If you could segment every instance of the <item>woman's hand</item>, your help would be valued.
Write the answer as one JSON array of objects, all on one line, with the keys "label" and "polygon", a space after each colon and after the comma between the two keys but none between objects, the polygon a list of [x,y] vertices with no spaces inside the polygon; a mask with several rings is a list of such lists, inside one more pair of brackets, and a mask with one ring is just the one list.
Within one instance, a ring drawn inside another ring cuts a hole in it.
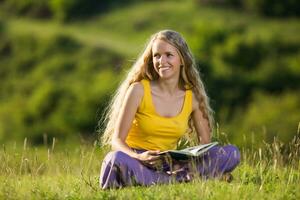
[{"label": "woman's hand", "polygon": [[161,151],[157,150],[155,151],[149,150],[137,155],[139,156],[136,158],[143,163],[145,165],[151,168],[154,168],[158,169],[160,168],[162,164],[162,160],[160,155],[157,154]]}]

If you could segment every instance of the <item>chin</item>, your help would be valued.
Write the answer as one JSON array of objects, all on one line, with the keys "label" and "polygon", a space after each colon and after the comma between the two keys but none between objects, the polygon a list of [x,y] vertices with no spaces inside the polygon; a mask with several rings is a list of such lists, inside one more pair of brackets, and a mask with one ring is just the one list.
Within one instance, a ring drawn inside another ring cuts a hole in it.
[{"label": "chin", "polygon": [[159,78],[165,80],[174,78],[174,76],[162,75],[158,76],[161,77]]}]

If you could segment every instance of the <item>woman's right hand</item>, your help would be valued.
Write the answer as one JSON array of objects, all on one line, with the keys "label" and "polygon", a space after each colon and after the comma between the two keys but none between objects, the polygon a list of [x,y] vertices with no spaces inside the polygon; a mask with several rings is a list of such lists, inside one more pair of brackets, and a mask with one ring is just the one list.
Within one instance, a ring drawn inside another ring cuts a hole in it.
[{"label": "woman's right hand", "polygon": [[157,151],[150,150],[139,154],[138,155],[137,159],[143,163],[145,165],[152,168],[158,168],[162,163],[161,156],[157,154],[161,151],[157,150]]}]

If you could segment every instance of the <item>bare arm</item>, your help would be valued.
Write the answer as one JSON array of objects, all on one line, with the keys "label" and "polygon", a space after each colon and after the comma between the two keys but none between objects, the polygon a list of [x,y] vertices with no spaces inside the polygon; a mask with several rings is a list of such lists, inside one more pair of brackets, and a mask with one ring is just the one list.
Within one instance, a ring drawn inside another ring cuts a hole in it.
[{"label": "bare arm", "polygon": [[126,143],[125,141],[132,124],[134,118],[139,106],[143,96],[144,92],[143,87],[141,83],[133,83],[129,88],[124,99],[124,101],[121,109],[119,115],[116,125],[115,130],[112,137],[112,148],[115,150],[119,150],[127,154],[132,157],[142,161],[150,161],[154,160],[158,158],[159,157],[155,155],[155,151],[148,151],[142,154],[138,154],[131,149]]},{"label": "bare arm", "polygon": [[193,105],[192,118],[198,137],[199,141],[203,144],[210,143],[211,141],[211,129],[210,129],[208,120],[205,118],[204,117],[202,112],[199,106],[199,102],[195,97],[193,94]]}]

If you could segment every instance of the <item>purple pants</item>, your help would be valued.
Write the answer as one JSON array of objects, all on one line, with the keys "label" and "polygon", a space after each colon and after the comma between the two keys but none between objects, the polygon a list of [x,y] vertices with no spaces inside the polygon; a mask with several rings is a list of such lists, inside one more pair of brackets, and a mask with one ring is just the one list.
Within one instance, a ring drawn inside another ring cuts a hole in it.
[{"label": "purple pants", "polygon": [[232,145],[228,145],[226,146],[216,146],[210,149],[206,154],[199,158],[192,161],[183,163],[180,171],[174,175],[175,174],[168,173],[171,167],[166,167],[162,170],[154,170],[144,165],[139,161],[120,151],[112,151],[107,154],[103,161],[100,174],[100,186],[102,189],[115,188],[119,188],[127,186],[140,185],[146,186],[158,184],[163,184],[170,183],[175,181],[179,182],[186,181],[189,174],[193,173],[204,178],[214,177],[218,177],[225,173],[230,172],[240,163],[240,154],[238,148]]}]

